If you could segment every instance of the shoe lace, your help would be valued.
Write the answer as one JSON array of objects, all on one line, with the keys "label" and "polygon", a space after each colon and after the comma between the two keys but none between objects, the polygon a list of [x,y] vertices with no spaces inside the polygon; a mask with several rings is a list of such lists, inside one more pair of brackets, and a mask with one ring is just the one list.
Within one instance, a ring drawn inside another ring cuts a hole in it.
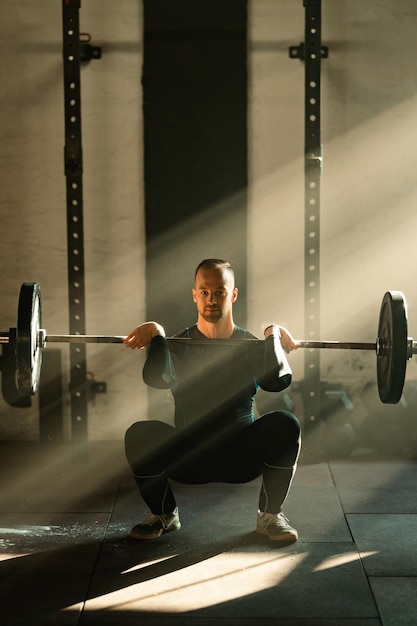
[{"label": "shoe lace", "polygon": [[147,525],[151,526],[158,521],[162,523],[163,527],[166,528],[172,516],[171,514],[153,514],[152,512],[148,512],[145,518],[141,524],[142,525]]},{"label": "shoe lace", "polygon": [[292,528],[288,519],[285,515],[285,514],[281,512],[277,515],[277,519],[278,521],[280,526],[285,529],[292,529]]},{"label": "shoe lace", "polygon": [[277,514],[270,513],[272,514],[265,514],[265,521],[266,525],[272,524],[279,527],[284,530],[292,529],[292,528],[288,519],[283,512],[281,512]]}]

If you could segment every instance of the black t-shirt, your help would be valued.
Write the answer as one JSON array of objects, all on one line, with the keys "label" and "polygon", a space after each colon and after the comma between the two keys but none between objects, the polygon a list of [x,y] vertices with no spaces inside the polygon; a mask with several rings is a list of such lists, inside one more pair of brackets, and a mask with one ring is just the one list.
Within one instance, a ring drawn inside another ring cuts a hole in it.
[{"label": "black t-shirt", "polygon": [[159,388],[170,388],[175,401],[175,424],[178,429],[214,427],[224,435],[230,434],[254,421],[254,397],[259,386],[268,391],[279,391],[287,387],[291,381],[291,374],[281,375],[283,354],[279,341],[271,337],[264,341],[258,339],[248,331],[236,326],[230,339],[212,340],[204,336],[195,325],[176,334],[174,338],[184,338],[190,341],[183,342],[167,341],[161,336],[153,337],[147,359],[144,367],[143,378],[148,385]]}]

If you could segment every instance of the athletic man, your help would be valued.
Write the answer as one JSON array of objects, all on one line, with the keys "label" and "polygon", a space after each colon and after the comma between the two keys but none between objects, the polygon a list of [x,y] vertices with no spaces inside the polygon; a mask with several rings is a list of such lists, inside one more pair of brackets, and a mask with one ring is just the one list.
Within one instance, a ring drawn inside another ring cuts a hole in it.
[{"label": "athletic man", "polygon": [[189,338],[186,342],[166,341],[164,328],[157,322],[146,322],[137,327],[125,340],[126,346],[139,349],[150,346],[143,372],[144,383],[156,388],[171,389],[175,405],[175,426],[157,420],[141,421],[132,425],[125,434],[126,455],[141,495],[150,510],[149,515],[132,529],[130,536],[136,539],[155,539],[167,532],[181,528],[178,509],[169,479],[186,484],[201,484],[210,482],[245,483],[262,476],[257,518],[257,532],[268,536],[271,540],[285,542],[297,541],[298,535],[281,510],[295,471],[300,448],[300,426],[298,420],[288,411],[274,411],[254,419],[254,397],[259,387],[267,391],[279,392],[291,384],[291,370],[285,354],[298,346],[287,330],[274,324],[264,330],[264,341],[258,340],[250,333],[234,324],[232,308],[238,294],[231,265],[219,259],[206,259],[197,266],[192,296],[197,309],[197,323],[179,332],[176,337]]}]

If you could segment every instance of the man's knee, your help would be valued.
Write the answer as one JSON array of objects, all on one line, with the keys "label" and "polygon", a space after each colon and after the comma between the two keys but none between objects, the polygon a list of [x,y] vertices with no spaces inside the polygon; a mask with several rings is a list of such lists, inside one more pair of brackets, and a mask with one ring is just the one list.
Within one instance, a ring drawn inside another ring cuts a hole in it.
[{"label": "man's knee", "polygon": [[150,452],[156,448],[166,436],[166,429],[168,425],[161,422],[144,420],[143,422],[136,422],[127,429],[125,436],[125,447],[126,455],[129,461],[137,458],[139,454],[142,455]]},{"label": "man's knee", "polygon": [[300,438],[301,428],[299,420],[291,413],[287,411],[276,411],[265,414],[262,418],[265,422],[266,429],[271,432],[271,436],[276,435],[280,437],[286,436],[285,437],[291,440],[297,440]]},{"label": "man's knee", "polygon": [[266,418],[263,436],[267,438],[267,462],[274,466],[293,467],[297,460],[299,455],[301,443],[301,429],[299,420],[291,413],[286,411],[276,411],[263,416]]},{"label": "man's knee", "polygon": [[137,459],[144,454],[148,454],[156,451],[163,444],[168,440],[173,430],[171,426],[163,422],[157,421],[149,421],[145,420],[134,423],[128,428],[125,434],[125,451],[127,459],[131,464],[137,462]]},{"label": "man's knee", "polygon": [[136,422],[130,426],[127,430],[125,434],[125,446],[126,450],[136,446],[142,440],[146,430],[147,430],[146,426],[144,427],[145,422]]}]

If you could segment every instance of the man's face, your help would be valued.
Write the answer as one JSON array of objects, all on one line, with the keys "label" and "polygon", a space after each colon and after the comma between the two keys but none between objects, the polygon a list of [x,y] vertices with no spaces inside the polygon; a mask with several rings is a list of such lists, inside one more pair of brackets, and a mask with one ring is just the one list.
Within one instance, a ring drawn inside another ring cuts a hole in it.
[{"label": "man's face", "polygon": [[209,270],[201,269],[197,272],[195,286],[192,291],[193,295],[193,299],[196,304],[199,315],[206,321],[212,323],[217,323],[230,314],[232,309],[232,305],[237,299],[238,290],[234,286],[234,281],[232,276],[229,272],[218,269]]}]

